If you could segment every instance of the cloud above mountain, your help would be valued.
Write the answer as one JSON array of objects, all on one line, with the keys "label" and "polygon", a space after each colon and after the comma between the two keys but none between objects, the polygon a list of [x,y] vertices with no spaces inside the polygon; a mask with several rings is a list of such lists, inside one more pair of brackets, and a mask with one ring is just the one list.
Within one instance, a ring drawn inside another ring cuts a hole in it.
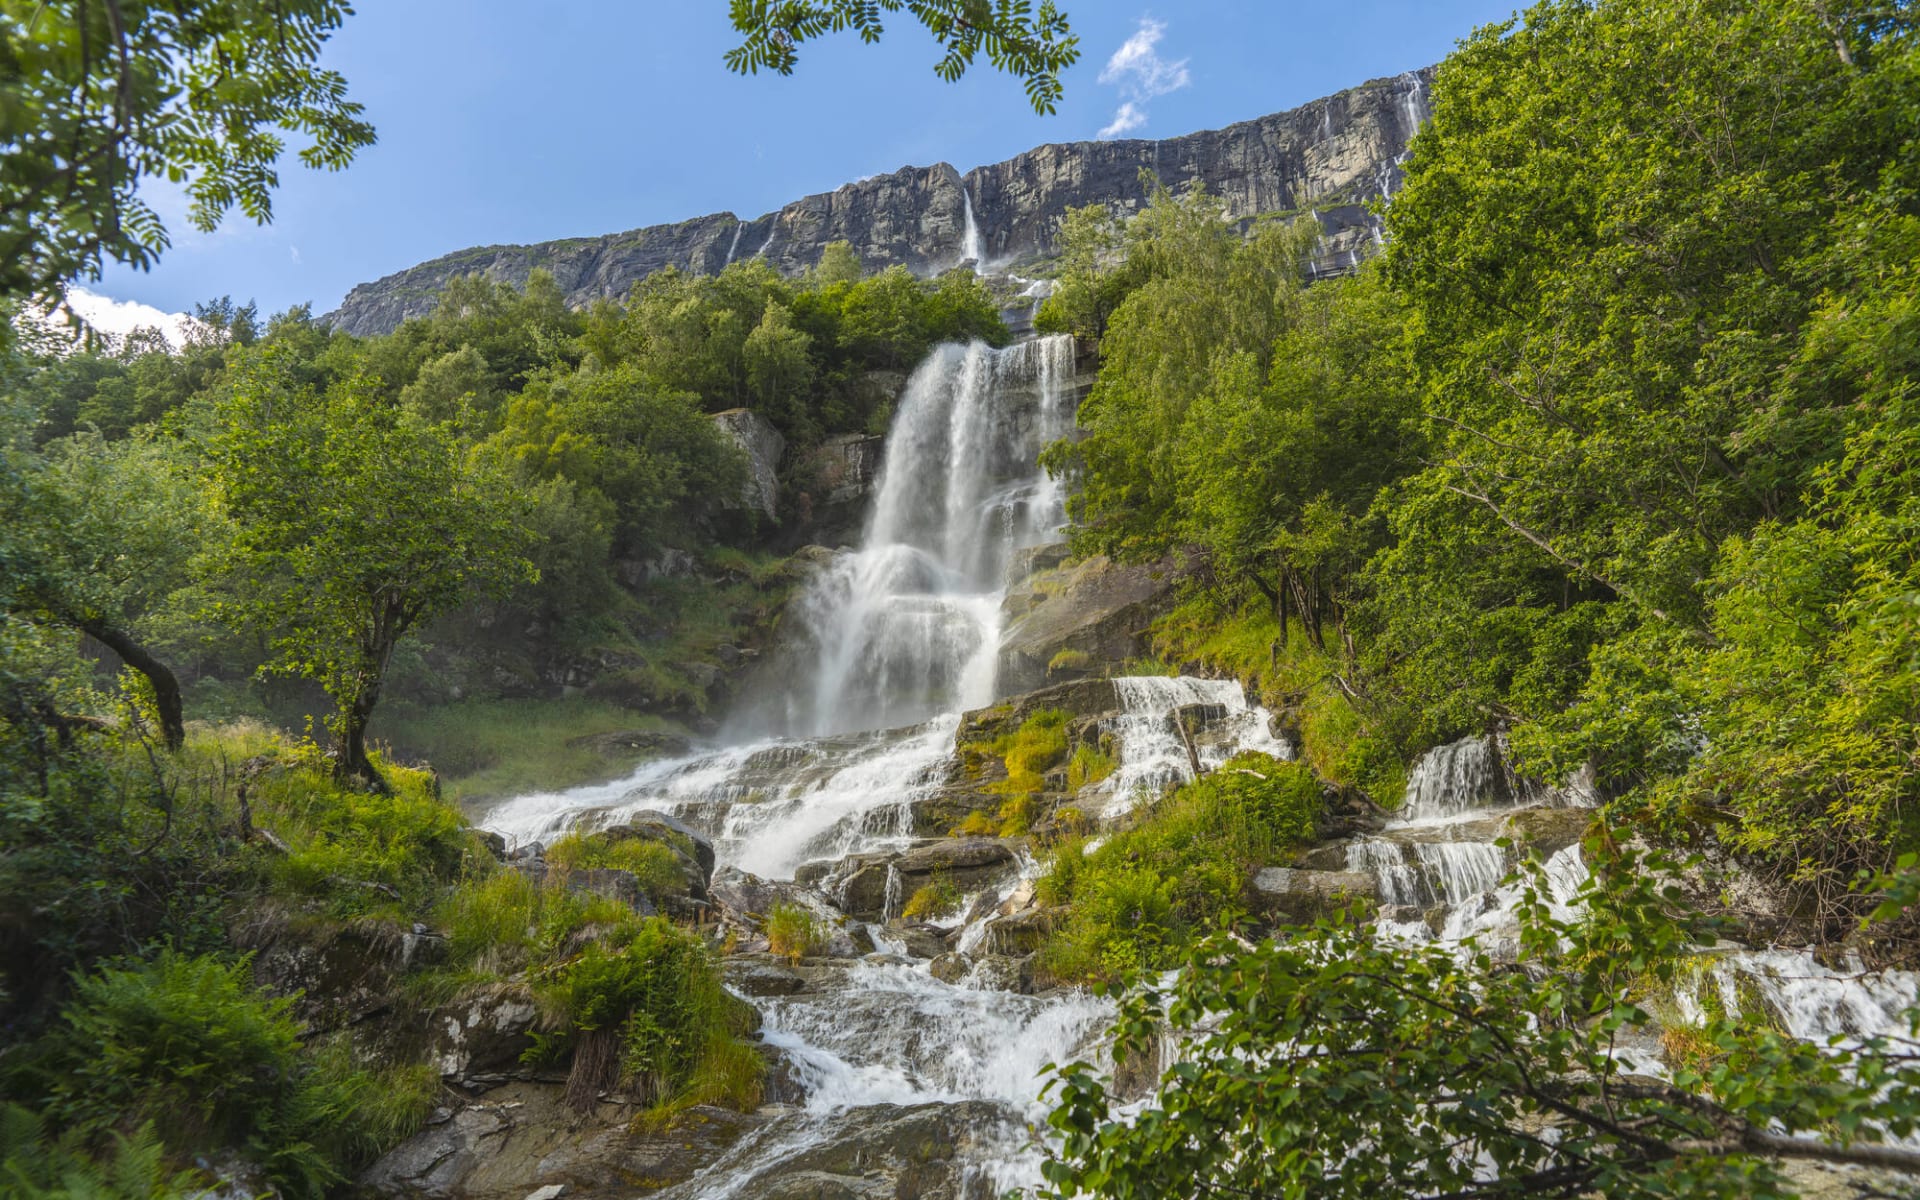
[{"label": "cloud above mountain", "polygon": [[1112,119],[1097,135],[1103,139],[1123,136],[1146,125],[1148,118],[1145,102],[1187,87],[1192,83],[1187,58],[1172,60],[1162,57],[1159,47],[1166,30],[1165,22],[1143,17],[1137,29],[1112,55],[1098,77],[1100,83],[1118,88],[1124,98]]}]

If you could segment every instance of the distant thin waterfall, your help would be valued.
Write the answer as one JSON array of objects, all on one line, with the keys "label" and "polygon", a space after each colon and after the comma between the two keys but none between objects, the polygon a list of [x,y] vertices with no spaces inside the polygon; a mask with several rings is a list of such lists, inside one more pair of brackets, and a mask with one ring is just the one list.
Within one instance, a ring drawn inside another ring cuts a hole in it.
[{"label": "distant thin waterfall", "polygon": [[862,550],[840,558],[817,577],[795,607],[814,662],[811,690],[792,699],[787,723],[798,732],[821,733],[912,724],[940,713],[984,704],[992,700],[1004,577],[1013,550],[1053,537],[1064,518],[1058,486],[1034,465],[1040,448],[1071,423],[1072,341],[1060,335],[997,350],[980,343],[938,347],[916,371],[906,389],[888,441]]},{"label": "distant thin waterfall", "polygon": [[746,226],[746,222],[737,222],[723,266],[730,266],[734,260],[742,234]]},{"label": "distant thin waterfall", "polygon": [[970,197],[970,192],[963,182],[962,188],[964,225],[963,229],[962,262],[971,262],[976,272],[984,272],[987,266],[986,253]]}]

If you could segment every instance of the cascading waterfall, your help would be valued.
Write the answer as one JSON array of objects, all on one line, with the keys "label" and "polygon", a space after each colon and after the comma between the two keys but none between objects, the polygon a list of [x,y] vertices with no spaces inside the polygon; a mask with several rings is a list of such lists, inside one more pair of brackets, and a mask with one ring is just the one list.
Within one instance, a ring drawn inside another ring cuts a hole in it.
[{"label": "cascading waterfall", "polygon": [[[1243,686],[1236,681],[1178,677],[1140,676],[1113,679],[1122,710],[1111,731],[1119,742],[1119,762],[1113,774],[1096,790],[1106,801],[1102,815],[1111,816],[1131,809],[1141,796],[1157,795],[1168,787],[1192,780],[1196,759],[1202,770],[1212,770],[1237,753],[1256,750],[1283,759],[1292,758],[1293,748],[1270,731],[1270,713],[1248,703]],[[1205,706],[1223,714],[1224,737],[1212,737],[1197,743],[1179,723],[1178,713],[1193,706]]]},{"label": "cascading waterfall", "polygon": [[737,252],[741,236],[746,226],[746,222],[737,222],[726,256],[723,267],[731,265]]},{"label": "cascading waterfall", "polygon": [[862,550],[837,560],[817,578],[796,607],[802,633],[814,656],[811,690],[791,697],[788,726],[810,734],[911,724],[941,713],[984,705],[992,700],[1005,572],[1013,550],[1053,537],[1065,518],[1059,487],[1034,466],[1038,450],[1072,421],[1072,339],[1059,335],[996,350],[981,344],[941,346],[916,370],[905,391],[887,446]]}]

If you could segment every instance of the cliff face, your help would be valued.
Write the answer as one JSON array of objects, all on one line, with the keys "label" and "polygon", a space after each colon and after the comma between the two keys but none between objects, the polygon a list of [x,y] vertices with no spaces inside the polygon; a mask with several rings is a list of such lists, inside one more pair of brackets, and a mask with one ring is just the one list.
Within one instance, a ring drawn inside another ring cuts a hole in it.
[{"label": "cliff face", "polygon": [[519,284],[537,267],[549,270],[574,304],[624,295],[634,282],[665,266],[715,274],[732,260],[760,256],[788,274],[810,268],[830,241],[848,240],[871,269],[900,263],[919,273],[939,272],[973,258],[973,244],[993,268],[1015,268],[1052,255],[1059,217],[1068,208],[1101,202],[1123,212],[1145,203],[1144,169],[1172,188],[1201,180],[1236,220],[1265,213],[1313,211],[1328,238],[1318,270],[1335,271],[1351,266],[1376,238],[1367,202],[1397,188],[1406,147],[1426,112],[1431,70],[1371,82],[1292,110],[1210,131],[1159,141],[1131,140],[1047,145],[963,175],[947,164],[896,171],[809,196],[747,222],[725,213],[599,237],[461,251],[354,288],[328,322],[359,335],[378,334],[431,310],[437,292],[454,276],[473,273]]}]

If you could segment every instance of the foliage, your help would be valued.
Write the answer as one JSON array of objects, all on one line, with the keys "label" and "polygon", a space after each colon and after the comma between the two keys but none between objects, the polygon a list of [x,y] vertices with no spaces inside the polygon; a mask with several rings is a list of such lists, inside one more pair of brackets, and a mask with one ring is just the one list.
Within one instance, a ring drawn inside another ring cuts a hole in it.
[{"label": "foliage", "polygon": [[1067,755],[1066,724],[1070,715],[1062,710],[1044,709],[1031,713],[1017,729],[994,740],[987,749],[1002,759],[1008,777],[993,784],[991,790],[1009,797],[1000,807],[997,833],[1001,836],[1016,836],[1026,833],[1039,815],[1034,809],[1038,796],[1048,790],[1045,774],[1060,765]]},{"label": "foliage", "polygon": [[685,894],[686,880],[679,858],[671,848],[658,842],[640,838],[611,839],[604,834],[585,835],[572,833],[555,840],[544,852],[549,865],[563,872],[591,869],[613,869],[633,873],[643,894],[656,901],[674,893]]},{"label": "foliage", "polygon": [[[401,1068],[376,1076],[361,1068],[344,1045],[303,1054],[299,1024],[288,1014],[289,1000],[268,998],[253,990],[247,964],[168,951],[150,962],[109,968],[78,979],[61,1029],[30,1058],[26,1083],[43,1098],[48,1121],[77,1138],[89,1138],[120,1129],[149,1130],[176,1158],[234,1147],[256,1160],[288,1194],[316,1196],[419,1126],[438,1091],[437,1075],[428,1067]],[[144,1142],[137,1136],[118,1150],[116,1172],[139,1163]]]},{"label": "foliage", "polygon": [[730,0],[730,20],[745,40],[724,56],[730,70],[754,74],[763,68],[787,75],[795,68],[799,43],[833,32],[853,30],[867,43],[877,42],[883,34],[881,12],[896,13],[904,9],[938,41],[943,52],[934,72],[947,82],[959,79],[983,49],[993,67],[1021,78],[1035,112],[1051,115],[1064,92],[1058,73],[1079,60],[1078,39],[1070,33],[1065,14],[1050,0],[1043,0],[1035,13],[1027,3],[1010,0],[879,0],[865,3],[846,0]]},{"label": "foliage", "polygon": [[198,1171],[181,1170],[168,1163],[165,1148],[148,1125],[128,1135],[113,1133],[104,1154],[90,1154],[77,1130],[56,1138],[50,1135],[38,1114],[10,1102],[0,1107],[0,1181],[8,1195],[25,1200],[180,1200],[204,1193],[204,1180]]},{"label": "foliage", "polygon": [[1770,1156],[1915,1166],[1920,1158],[1875,1143],[1908,1133],[1920,1119],[1920,1075],[1902,1046],[1867,1038],[1858,1048],[1814,1046],[1718,1013],[1690,1035],[1705,1054],[1676,1063],[1669,1081],[1634,1075],[1613,1052],[1617,1039],[1651,1028],[1654,1019],[1635,999],[1649,986],[1673,981],[1690,934],[1670,917],[1666,865],[1589,842],[1600,867],[1568,911],[1549,904],[1543,871],[1535,861],[1521,914],[1523,969],[1504,969],[1481,947],[1405,946],[1349,918],[1243,951],[1222,937],[1199,946],[1178,975],[1140,981],[1115,1026],[1117,1054],[1148,1054],[1171,1032],[1184,1047],[1148,1108],[1120,1120],[1105,1084],[1082,1063],[1066,1067],[1053,1086],[1059,1103],[1049,1121],[1065,1140],[1045,1171],[1053,1195],[1153,1196],[1193,1192],[1331,1196],[1791,1196]]},{"label": "foliage", "polygon": [[203,2],[169,3],[12,0],[0,8],[0,89],[9,111],[0,140],[0,296],[55,295],[73,278],[97,278],[109,260],[148,269],[168,243],[160,217],[137,196],[143,179],[183,185],[192,202],[189,220],[207,233],[235,206],[255,221],[270,221],[285,131],[309,138],[297,155],[309,167],[339,170],[375,138],[339,74],[316,66],[325,43],[352,9],[334,0],[285,0],[270,7]]},{"label": "foliage", "polygon": [[812,912],[798,905],[783,903],[774,905],[766,917],[766,932],[771,953],[786,957],[797,963],[802,958],[821,952],[826,942],[826,932]]},{"label": "foliage", "polygon": [[957,912],[964,898],[961,892],[950,880],[943,877],[936,877],[933,881],[917,889],[904,905],[900,916],[910,920],[938,920],[952,915]]},{"label": "foliage", "polygon": [[365,725],[377,703],[388,663],[400,638],[469,595],[499,589],[531,576],[511,483],[469,462],[451,428],[381,402],[372,383],[362,376],[340,381],[320,393],[294,385],[285,352],[275,347],[246,360],[219,412],[223,423],[207,444],[209,480],[234,531],[220,564],[245,581],[221,606],[230,620],[268,636],[274,649],[269,669],[315,678],[338,706],[329,727],[340,747],[339,774],[377,780],[364,748]]},{"label": "foliage", "polygon": [[1149,803],[1129,827],[1109,835],[1092,851],[1083,840],[1059,844],[1037,889],[1044,904],[1072,906],[1040,951],[1040,964],[1063,981],[1113,979],[1136,969],[1164,969],[1181,961],[1189,944],[1212,928],[1247,916],[1252,908],[1249,882],[1254,872],[1314,837],[1320,806],[1319,785],[1308,768],[1254,753],[1238,755],[1218,770]]},{"label": "foliage", "polygon": [[[631,1087],[643,1104],[666,1105],[689,1101],[689,1092],[748,1111],[759,1103],[760,1070],[747,1076],[738,1070],[740,1039],[751,1030],[752,1008],[726,991],[702,941],[659,918],[644,919],[625,941],[594,941],[577,955],[536,975],[535,995],[560,1028],[529,1052],[545,1058],[570,1049],[575,1057],[568,1097],[589,1102],[600,1088],[620,1081]],[[595,1055],[602,1045],[615,1050],[611,1063]]]},{"label": "foliage", "polygon": [[1118,766],[1117,760],[1101,746],[1083,743],[1075,748],[1067,766],[1067,790],[1077,792],[1083,788],[1103,781],[1112,775]]},{"label": "foliage", "polygon": [[553,700],[470,700],[425,704],[395,701],[383,706],[371,725],[370,737],[388,743],[408,760],[430,762],[440,775],[447,800],[454,802],[512,795],[603,781],[626,769],[627,759],[579,742],[594,735],[668,729],[666,721],[611,703],[582,696]]}]

